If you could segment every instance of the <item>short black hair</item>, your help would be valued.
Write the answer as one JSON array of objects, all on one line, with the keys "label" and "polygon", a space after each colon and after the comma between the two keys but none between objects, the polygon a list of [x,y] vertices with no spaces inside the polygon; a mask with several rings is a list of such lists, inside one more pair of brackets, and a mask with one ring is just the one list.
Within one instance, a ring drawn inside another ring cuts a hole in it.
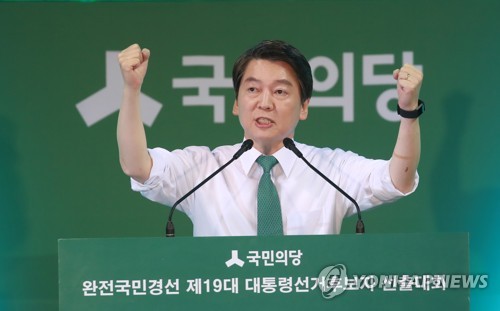
[{"label": "short black hair", "polygon": [[251,60],[262,59],[272,61],[282,61],[291,66],[297,77],[300,85],[301,102],[303,103],[312,96],[313,81],[310,64],[305,57],[299,50],[288,43],[280,40],[263,40],[255,46],[249,49],[237,59],[233,67],[232,77],[234,90],[237,98],[242,79],[248,64]]}]

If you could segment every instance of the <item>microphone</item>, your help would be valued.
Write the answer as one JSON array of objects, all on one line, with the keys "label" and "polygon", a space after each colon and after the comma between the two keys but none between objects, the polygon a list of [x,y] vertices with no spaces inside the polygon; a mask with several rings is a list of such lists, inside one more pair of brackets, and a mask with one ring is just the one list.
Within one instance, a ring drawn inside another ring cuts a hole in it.
[{"label": "microphone", "polygon": [[303,157],[303,155],[294,144],[293,140],[287,137],[283,141],[285,147],[289,149],[293,152],[300,158],[314,171],[335,188],[355,205],[357,213],[358,219],[356,226],[356,233],[364,233],[365,231],[364,224],[361,217],[361,212],[359,206],[355,200],[348,194],[342,189],[327,177],[311,164]]},{"label": "microphone", "polygon": [[175,237],[175,230],[173,222],[172,223],[173,214],[177,206],[189,196],[220,172],[229,165],[235,160],[239,158],[242,154],[252,148],[254,142],[250,139],[246,139],[242,144],[240,148],[227,163],[226,163],[210,175],[174,203],[174,204],[171,208],[166,227],[166,237]]}]

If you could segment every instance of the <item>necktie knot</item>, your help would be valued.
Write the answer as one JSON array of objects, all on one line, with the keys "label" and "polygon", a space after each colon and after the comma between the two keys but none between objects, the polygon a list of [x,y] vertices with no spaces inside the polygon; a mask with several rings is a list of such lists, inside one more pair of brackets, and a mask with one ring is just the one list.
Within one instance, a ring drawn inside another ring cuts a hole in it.
[{"label": "necktie knot", "polygon": [[263,169],[265,174],[266,173],[269,174],[271,170],[278,162],[278,160],[273,156],[260,156],[256,161]]}]

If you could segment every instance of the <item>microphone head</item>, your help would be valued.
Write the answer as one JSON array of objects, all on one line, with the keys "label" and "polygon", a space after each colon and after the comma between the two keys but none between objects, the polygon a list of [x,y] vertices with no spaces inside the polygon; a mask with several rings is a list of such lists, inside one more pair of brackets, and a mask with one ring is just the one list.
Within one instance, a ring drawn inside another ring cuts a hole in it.
[{"label": "microphone head", "polygon": [[246,139],[242,144],[240,148],[233,156],[233,160],[234,160],[238,158],[245,152],[252,148],[253,144],[253,140],[249,139]]},{"label": "microphone head", "polygon": [[287,137],[283,139],[283,143],[285,147],[291,150],[293,149],[294,145],[294,144],[293,140]]},{"label": "microphone head", "polygon": [[296,154],[299,158],[303,158],[303,156],[302,154],[295,145],[292,139],[287,137],[283,139],[283,143],[285,147],[289,149]]},{"label": "microphone head", "polygon": [[242,144],[241,150],[242,148],[245,152],[246,151],[252,148],[254,143],[252,139],[249,139],[245,140]]}]

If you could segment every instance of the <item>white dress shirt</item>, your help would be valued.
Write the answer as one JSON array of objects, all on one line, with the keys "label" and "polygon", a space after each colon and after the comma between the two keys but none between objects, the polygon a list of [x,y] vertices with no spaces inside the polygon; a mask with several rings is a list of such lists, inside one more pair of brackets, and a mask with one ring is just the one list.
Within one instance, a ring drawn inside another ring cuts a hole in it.
[{"label": "white dress shirt", "polygon": [[[257,188],[263,170],[255,161],[262,154],[253,147],[176,207],[186,213],[193,223],[193,236],[250,236],[257,234]],[[290,150],[283,148],[273,154],[279,162],[272,170],[271,174],[279,195],[285,235],[339,234],[343,218],[356,212],[355,206],[338,191],[319,176]],[[140,191],[146,198],[171,207],[177,200],[225,163],[230,160],[241,144],[230,146],[222,146],[211,150],[207,147],[192,146],[181,150],[168,151],[161,148],[149,149],[153,164],[149,179],[143,184],[131,179],[133,191]],[[383,203],[391,202],[405,195],[394,187],[389,174],[389,161],[367,159],[354,153],[337,149],[321,148],[295,143],[307,160],[357,201],[362,211]],[[419,181],[416,175],[414,188],[410,193],[416,189]]]}]

